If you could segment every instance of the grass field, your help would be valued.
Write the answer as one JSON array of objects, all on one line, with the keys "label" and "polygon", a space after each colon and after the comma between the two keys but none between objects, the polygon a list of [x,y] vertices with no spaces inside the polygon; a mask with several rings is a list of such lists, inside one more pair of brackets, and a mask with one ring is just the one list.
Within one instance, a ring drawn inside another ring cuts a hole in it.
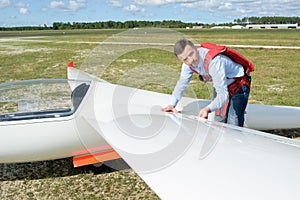
[{"label": "grass field", "polygon": [[[41,78],[66,78],[66,67],[69,61],[74,61],[76,66],[81,69],[112,82],[166,93],[171,93],[179,74],[181,63],[173,56],[171,43],[182,37],[190,38],[199,43],[206,41],[222,44],[235,45],[256,45],[300,47],[300,30],[187,30],[183,29],[171,30],[163,30],[143,29],[136,32],[120,30],[86,30],[50,31],[0,32],[0,83],[10,81]],[[70,158],[62,160],[15,164],[0,164],[0,199],[142,199],[159,199],[148,187],[132,170],[96,175],[92,174],[88,168],[81,168],[73,169]],[[300,49],[258,48],[235,48],[255,64],[256,68],[252,75],[253,83],[249,102],[266,104],[300,106],[299,96],[300,92]],[[191,86],[186,95],[201,98],[209,98],[206,86],[199,84],[196,77],[191,82]],[[150,45],[128,44],[123,42],[148,43]],[[115,44],[104,44],[98,42],[115,42]]]},{"label": "grass field", "polygon": [[[291,46],[300,46],[299,30],[204,30],[172,30],[172,32],[155,32],[151,34],[154,36],[134,35],[132,31],[128,34],[123,34],[122,30],[98,30],[42,31],[16,32],[0,32],[0,69],[1,73],[0,82],[40,78],[66,78],[66,64],[73,59],[78,67],[90,72],[90,68],[100,67],[105,62],[105,71],[97,72],[92,73],[114,83],[118,83],[126,74],[133,74],[134,69],[145,67],[149,64],[158,66],[162,65],[166,67],[167,71],[172,71],[172,75],[164,73],[164,79],[175,78],[172,82],[173,86],[166,83],[161,87],[156,88],[157,84],[148,85],[143,87],[152,90],[158,90],[161,92],[170,93],[179,73],[181,63],[173,57],[172,46],[164,47],[145,46],[143,47],[129,47],[129,45],[108,45],[99,45],[98,42],[109,41],[126,42],[128,41],[133,42],[137,41],[141,42],[162,42],[171,43],[180,37],[188,37],[199,43],[206,41],[222,44],[235,45],[239,44],[246,45]],[[250,102],[257,103],[285,105],[300,106],[299,96],[300,86],[299,82],[300,66],[299,58],[300,54],[300,49],[275,49],[253,48],[235,48],[254,63],[256,68],[252,75],[253,79]],[[199,98],[207,98],[207,90],[205,86],[199,85],[195,77],[191,85],[193,94]],[[129,49],[122,53],[117,57],[113,57],[108,61],[104,61],[111,55],[103,56],[103,51],[111,52],[127,48]],[[146,75],[148,69],[141,72],[139,78],[150,77]],[[94,63],[94,66],[84,66],[87,61]],[[157,82],[156,78],[152,76],[152,82]],[[146,41],[143,38],[147,37]]]}]

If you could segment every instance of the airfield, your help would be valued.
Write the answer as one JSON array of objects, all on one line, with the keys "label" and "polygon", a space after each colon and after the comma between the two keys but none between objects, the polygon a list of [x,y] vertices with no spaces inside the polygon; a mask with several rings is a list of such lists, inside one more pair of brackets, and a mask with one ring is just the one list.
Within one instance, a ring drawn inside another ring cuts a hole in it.
[{"label": "airfield", "polygon": [[[163,37],[157,42],[150,36],[148,41],[137,41],[137,36],[128,42],[128,37],[125,33],[109,34],[103,34],[99,31],[88,34],[79,33],[65,34],[50,36],[0,37],[0,54],[2,62],[0,66],[2,72],[1,82],[47,77],[65,77],[66,75],[63,71],[70,59],[74,60],[81,68],[96,75],[100,75],[112,82],[127,84],[131,86],[141,86],[142,82],[135,85],[131,82],[132,69],[139,69],[144,66],[161,64],[165,67],[174,66],[172,73],[177,73],[176,68],[179,64],[172,55],[172,40],[182,37],[183,33],[177,31],[171,38],[169,33],[167,38]],[[121,199],[125,197],[129,199],[159,199],[151,190],[133,171],[129,170],[100,174],[94,174],[89,167],[79,168],[73,168],[70,158],[59,160],[30,163],[0,164],[0,177],[1,199],[8,199],[15,196],[19,199],[27,199],[36,198],[40,199],[61,198],[70,198],[74,199],[87,198]],[[189,33],[185,30],[184,35],[198,41],[207,40],[231,46],[241,51],[257,65],[257,70],[253,75],[255,79],[250,101],[256,103],[283,105],[300,106],[299,97],[299,82],[300,64],[298,60],[300,53],[300,40],[294,33],[299,34],[299,30],[271,32],[263,31],[233,31],[218,30],[211,32]],[[291,137],[295,137],[300,134],[300,130],[275,130],[271,132]],[[170,92],[170,87],[166,81],[163,86],[151,86],[152,82],[150,81],[146,89]],[[194,81],[191,94],[198,96],[201,92],[196,89],[198,83]],[[101,64],[102,70],[91,67],[95,64]],[[105,55],[97,60],[90,59],[100,54]],[[148,30],[143,30],[145,35],[150,35]],[[124,46],[130,49],[124,52]],[[129,65],[134,67],[130,69],[125,67]],[[118,57],[112,56],[117,51]],[[111,57],[107,61],[103,58]],[[265,39],[260,40],[259,36]]]}]

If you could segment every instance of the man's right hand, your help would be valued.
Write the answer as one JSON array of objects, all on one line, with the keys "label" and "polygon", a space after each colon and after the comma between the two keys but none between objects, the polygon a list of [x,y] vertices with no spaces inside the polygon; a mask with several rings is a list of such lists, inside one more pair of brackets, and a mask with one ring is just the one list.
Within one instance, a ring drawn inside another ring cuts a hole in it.
[{"label": "man's right hand", "polygon": [[168,106],[162,109],[162,111],[167,112],[171,112],[177,114],[178,112],[174,107],[173,105],[168,105]]}]

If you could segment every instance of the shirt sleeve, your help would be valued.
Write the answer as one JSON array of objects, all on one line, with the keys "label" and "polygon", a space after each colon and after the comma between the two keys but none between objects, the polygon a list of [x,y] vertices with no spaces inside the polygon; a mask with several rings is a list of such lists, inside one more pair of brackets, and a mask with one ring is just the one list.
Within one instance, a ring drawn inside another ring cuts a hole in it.
[{"label": "shirt sleeve", "polygon": [[180,77],[173,91],[171,98],[171,106],[172,104],[175,108],[177,104],[182,97],[186,89],[190,82],[192,75],[193,75],[193,71],[190,70],[189,66],[188,66],[184,64],[182,66]]},{"label": "shirt sleeve", "polygon": [[222,108],[229,98],[227,83],[227,80],[225,68],[226,62],[222,62],[220,56],[216,56],[211,62],[209,68],[209,74],[211,75],[214,89],[215,89],[216,95],[213,101],[208,105],[210,109],[212,112]]}]

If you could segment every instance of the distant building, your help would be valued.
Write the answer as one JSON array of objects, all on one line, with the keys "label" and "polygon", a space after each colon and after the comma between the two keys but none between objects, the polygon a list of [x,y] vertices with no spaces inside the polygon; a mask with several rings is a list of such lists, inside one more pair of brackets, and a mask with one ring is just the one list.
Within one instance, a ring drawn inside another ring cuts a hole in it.
[{"label": "distant building", "polygon": [[235,25],[230,28],[235,29],[242,29],[246,27],[239,25]]},{"label": "distant building", "polygon": [[211,27],[211,29],[230,29],[230,27],[228,26],[213,26],[215,27]]},{"label": "distant building", "polygon": [[246,28],[249,29],[290,29],[299,28],[298,23],[294,24],[252,24],[246,25]]},{"label": "distant building", "polygon": [[202,29],[204,27],[202,26],[193,26],[192,29]]}]

